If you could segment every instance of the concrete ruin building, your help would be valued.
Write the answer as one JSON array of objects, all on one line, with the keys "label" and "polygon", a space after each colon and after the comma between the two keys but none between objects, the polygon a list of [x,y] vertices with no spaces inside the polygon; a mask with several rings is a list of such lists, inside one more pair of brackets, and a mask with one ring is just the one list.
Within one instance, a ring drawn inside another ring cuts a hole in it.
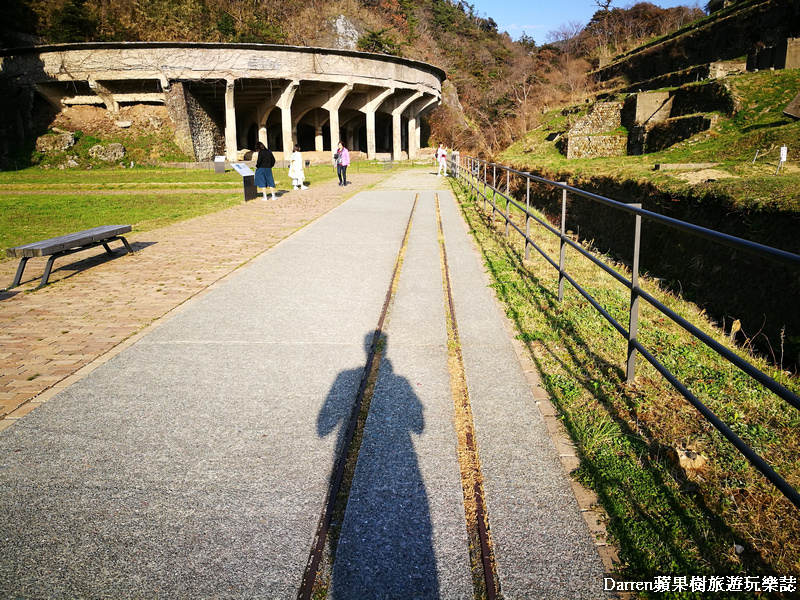
[{"label": "concrete ruin building", "polygon": [[0,50],[0,90],[6,97],[6,132],[11,136],[30,136],[31,116],[36,102],[47,102],[57,110],[76,105],[99,105],[114,113],[125,104],[165,104],[176,127],[176,141],[183,151],[197,161],[208,161],[220,154],[233,161],[240,149],[252,149],[258,140],[278,153],[299,143],[304,151],[330,151],[342,139],[351,150],[362,151],[370,159],[389,155],[393,160],[414,159],[420,147],[422,118],[441,101],[441,85],[446,76],[444,71],[432,65],[391,56],[344,50],[251,44],[171,43],[123,43],[70,44]]}]

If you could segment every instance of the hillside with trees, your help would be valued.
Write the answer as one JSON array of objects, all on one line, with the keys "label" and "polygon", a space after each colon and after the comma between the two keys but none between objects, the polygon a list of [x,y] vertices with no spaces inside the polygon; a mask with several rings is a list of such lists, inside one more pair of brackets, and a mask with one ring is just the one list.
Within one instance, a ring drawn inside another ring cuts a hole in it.
[{"label": "hillside with trees", "polygon": [[464,0],[279,0],[143,0],[121,4],[106,0],[19,0],[0,6],[0,46],[8,48],[23,45],[102,41],[181,41],[278,44],[324,47],[348,47],[368,52],[386,53],[435,64],[448,72],[444,104],[431,115],[432,136],[450,145],[494,155],[537,125],[544,108],[576,101],[592,91],[587,75],[591,67],[656,36],[663,35],[706,14],[697,7],[660,8],[646,1],[623,8],[611,7],[611,0],[597,0],[597,10],[589,23],[568,22],[548,35],[549,43],[540,47],[525,33],[517,42],[498,30],[495,21]]}]

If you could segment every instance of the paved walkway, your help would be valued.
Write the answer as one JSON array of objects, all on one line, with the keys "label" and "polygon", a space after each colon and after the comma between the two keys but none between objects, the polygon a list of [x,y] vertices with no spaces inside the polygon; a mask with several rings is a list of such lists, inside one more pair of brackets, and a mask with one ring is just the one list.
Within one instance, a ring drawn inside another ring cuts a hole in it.
[{"label": "paved walkway", "polygon": [[[409,217],[418,195],[406,253],[384,331],[387,340],[342,529],[329,598],[469,598],[473,597],[453,419],[435,195],[437,191],[481,461],[499,578],[505,598],[596,598],[602,596],[602,564],[486,282],[453,198],[435,177],[422,172],[390,178],[346,201],[305,198],[315,209],[298,217],[288,205],[250,204],[134,239],[144,250],[136,255],[107,261],[40,291],[3,300],[20,315],[19,353],[26,353],[25,314],[56,338],[76,329],[87,339],[109,334],[120,304],[122,338],[194,295],[199,296],[119,347],[115,357],[86,366],[84,376],[60,382],[52,399],[26,403],[40,407],[0,434],[0,596],[67,598],[296,598],[342,438],[343,428],[365,366],[365,343],[377,324]],[[236,254],[225,266],[204,266],[187,245],[172,241],[181,233],[207,236],[204,254]],[[137,271],[162,265],[157,281],[135,281]],[[275,241],[325,211],[324,215],[276,246]],[[67,326],[51,323],[75,311],[82,315]],[[264,233],[261,240],[243,233],[246,223]],[[77,353],[87,363],[103,346]],[[45,315],[43,294],[60,312]],[[88,309],[75,296],[90,291]],[[218,248],[227,231],[233,248]],[[27,313],[19,304],[41,303]],[[204,294],[197,291],[225,277]],[[141,295],[127,304],[126,292]],[[68,294],[73,304],[58,304]]]},{"label": "paved walkway", "polygon": [[[73,380],[64,380],[115,347],[135,333],[228,275],[298,229],[322,215],[358,191],[380,179],[379,175],[353,174],[351,185],[341,189],[335,180],[282,195],[274,202],[254,201],[223,211],[147,232],[134,232],[127,237],[137,252],[132,256],[118,256],[110,260],[102,250],[73,255],[57,261],[48,287],[30,294],[24,293],[38,286],[46,260],[29,260],[22,286],[0,294],[0,419],[0,430],[26,414]],[[18,260],[0,261],[0,288],[12,283]]]}]

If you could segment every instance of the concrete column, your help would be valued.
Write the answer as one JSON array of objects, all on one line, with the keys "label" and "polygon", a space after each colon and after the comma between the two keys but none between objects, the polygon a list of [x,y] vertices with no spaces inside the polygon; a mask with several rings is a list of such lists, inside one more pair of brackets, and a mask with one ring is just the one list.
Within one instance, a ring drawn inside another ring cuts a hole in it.
[{"label": "concrete column", "polygon": [[418,139],[417,132],[417,121],[416,116],[409,117],[407,126],[408,130],[408,156],[409,160],[414,160],[418,154],[420,140]]},{"label": "concrete column", "polygon": [[[414,92],[402,101],[398,101],[392,113],[392,150],[393,160],[401,160],[402,146],[402,122],[401,118],[404,111],[416,101],[422,97],[422,92]],[[409,158],[411,158],[411,142],[409,136]]]},{"label": "concrete column", "polygon": [[393,160],[397,161],[401,160],[402,145],[401,128],[401,112],[396,110],[392,114],[392,156]]},{"label": "concrete column", "polygon": [[237,158],[237,151],[236,120],[234,94],[234,90],[235,80],[227,80],[225,96],[225,135],[226,157],[229,161],[235,161]]},{"label": "concrete column", "polygon": [[353,88],[352,84],[344,84],[336,92],[332,94],[327,102],[323,104],[322,108],[327,109],[329,114],[330,144],[331,152],[334,152],[340,139],[339,109],[347,96]]},{"label": "concrete column", "polygon": [[267,121],[271,112],[275,106],[265,103],[257,108],[257,119],[258,129],[257,136],[258,140],[265,145],[265,147],[269,148]]},{"label": "concrete column", "polygon": [[362,109],[366,117],[367,139],[367,156],[368,160],[374,159],[376,154],[375,123],[375,114],[380,106],[388,97],[394,93],[394,88],[386,88],[381,91],[377,91],[372,94],[367,102]]},{"label": "concrete column", "polygon": [[367,110],[366,113],[367,148],[367,159],[370,160],[374,159],[376,154],[375,123],[375,110]]},{"label": "concrete column", "polygon": [[315,129],[315,151],[322,152],[324,147],[323,140],[323,135],[321,127],[317,126]]},{"label": "concrete column", "polygon": [[115,114],[119,112],[119,105],[116,100],[113,93],[105,86],[90,78],[88,81],[89,86],[101,99],[106,107],[107,110]]},{"label": "concrete column", "polygon": [[340,136],[339,114],[338,109],[332,109],[329,113],[329,123],[331,147],[331,153],[336,150],[338,142],[341,141]]},{"label": "concrete column", "polygon": [[421,125],[422,117],[439,104],[439,99],[435,97],[423,97],[417,99],[408,106],[407,110],[409,133],[409,158],[412,158],[412,145],[415,157],[421,147]]},{"label": "concrete column", "polygon": [[279,99],[277,105],[281,110],[282,126],[282,134],[284,158],[287,160],[291,153],[294,145],[294,135],[291,109],[294,96],[299,86],[299,81],[291,81],[281,94]]}]

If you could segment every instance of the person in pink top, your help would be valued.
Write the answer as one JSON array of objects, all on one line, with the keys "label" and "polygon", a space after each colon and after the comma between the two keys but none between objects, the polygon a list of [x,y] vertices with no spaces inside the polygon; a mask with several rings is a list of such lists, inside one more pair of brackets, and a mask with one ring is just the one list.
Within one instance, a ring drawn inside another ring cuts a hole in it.
[{"label": "person in pink top", "polygon": [[334,154],[334,159],[336,166],[340,186],[347,186],[346,175],[347,166],[350,164],[350,159],[349,152],[341,140],[338,144],[338,148]]}]

